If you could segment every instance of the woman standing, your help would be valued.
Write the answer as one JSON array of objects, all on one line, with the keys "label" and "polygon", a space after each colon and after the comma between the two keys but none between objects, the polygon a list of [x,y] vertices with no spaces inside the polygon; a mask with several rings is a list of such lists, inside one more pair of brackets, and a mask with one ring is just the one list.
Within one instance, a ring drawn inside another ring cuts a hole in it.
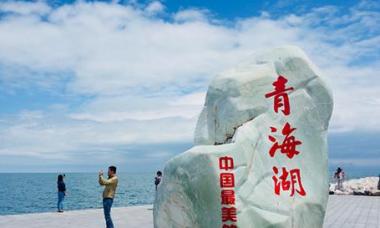
[{"label": "woman standing", "polygon": [[343,183],[345,176],[344,171],[339,167],[338,167],[334,175],[334,177],[336,180],[337,181],[336,190],[338,190],[342,191],[343,189]]},{"label": "woman standing", "polygon": [[57,185],[58,191],[58,201],[57,206],[58,212],[63,212],[63,201],[66,194],[66,187],[64,181],[63,182],[64,175],[60,174],[61,175],[58,175]]}]

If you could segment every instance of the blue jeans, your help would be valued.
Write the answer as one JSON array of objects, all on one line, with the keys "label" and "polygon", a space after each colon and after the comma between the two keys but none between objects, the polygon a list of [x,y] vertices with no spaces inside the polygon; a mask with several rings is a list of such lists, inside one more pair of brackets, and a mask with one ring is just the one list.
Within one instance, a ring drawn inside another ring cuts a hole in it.
[{"label": "blue jeans", "polygon": [[59,190],[58,195],[58,200],[57,207],[58,211],[63,211],[63,203],[65,195],[65,194],[64,192],[60,192]]},{"label": "blue jeans", "polygon": [[113,199],[111,198],[104,198],[103,201],[104,217],[105,215],[106,227],[109,228],[114,228],[114,227],[111,216],[111,208],[113,203]]}]

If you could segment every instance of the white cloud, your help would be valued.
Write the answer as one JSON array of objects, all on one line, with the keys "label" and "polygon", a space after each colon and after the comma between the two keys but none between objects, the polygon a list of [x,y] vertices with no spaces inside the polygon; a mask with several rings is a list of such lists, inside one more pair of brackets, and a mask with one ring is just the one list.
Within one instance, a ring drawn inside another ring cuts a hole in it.
[{"label": "white cloud", "polygon": [[44,15],[48,14],[51,10],[51,8],[47,5],[41,2],[11,2],[10,1],[6,2],[0,3],[0,8],[2,12],[9,13],[25,15],[35,14],[40,15]]},{"label": "white cloud", "polygon": [[85,121],[78,121],[63,117],[59,113],[23,112],[19,115],[9,119],[5,122],[0,121],[0,131],[1,139],[0,154],[5,155],[27,155],[44,158],[58,158],[63,160],[69,159],[72,154],[86,152],[97,153],[108,152],[115,147],[127,149],[127,145],[140,144],[162,144],[169,143],[188,142],[191,137],[193,131],[195,119],[167,118],[163,118],[153,121],[125,120],[118,122],[97,122],[87,121],[92,118],[86,118]]},{"label": "white cloud", "polygon": [[208,15],[208,12],[204,10],[194,9],[186,9],[188,10],[184,10],[177,12],[178,13],[174,14],[173,19],[177,22],[181,22],[183,23],[188,22],[192,22],[196,21],[205,22],[209,21]]},{"label": "white cloud", "polygon": [[172,97],[168,96],[149,97],[123,96],[105,96],[97,98],[83,106],[76,112],[70,114],[70,118],[78,120],[90,120],[100,122],[118,122],[126,120],[156,120],[166,118],[170,118],[195,119],[198,115],[203,105],[205,94],[204,92],[197,92],[181,96],[182,95],[177,95]]},{"label": "white cloud", "polygon": [[225,23],[213,17],[207,10],[186,9],[173,13],[166,12],[163,3],[155,1],[145,6],[95,2],[91,3],[79,2],[53,9],[41,2],[33,3],[0,3],[0,11],[5,14],[0,18],[0,75],[1,89],[10,93],[21,89],[25,90],[44,89],[56,94],[57,87],[71,96],[88,95],[92,98],[74,109],[46,110],[20,113],[17,117],[3,117],[0,122],[4,125],[0,131],[1,140],[0,154],[33,154],[37,156],[64,156],[65,151],[85,150],[89,148],[137,143],[158,143],[182,141],[191,141],[196,116],[200,111],[208,84],[214,75],[265,49],[286,44],[297,45],[304,49],[325,74],[324,76],[334,91],[335,107],[332,125],[332,131],[351,131],[355,130],[380,131],[379,104],[380,82],[377,75],[379,71],[379,13],[370,9],[362,3],[343,14],[335,7],[326,7],[315,9],[305,14],[289,14],[275,19],[265,11],[261,16],[238,19]]},{"label": "white cloud", "polygon": [[152,15],[159,13],[164,11],[165,7],[161,2],[157,1],[154,1],[150,3],[145,9],[145,11]]}]

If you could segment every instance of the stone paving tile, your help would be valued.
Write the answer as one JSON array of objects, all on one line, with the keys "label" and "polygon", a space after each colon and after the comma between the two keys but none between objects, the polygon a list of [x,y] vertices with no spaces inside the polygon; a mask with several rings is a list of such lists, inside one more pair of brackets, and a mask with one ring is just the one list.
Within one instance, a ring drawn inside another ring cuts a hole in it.
[{"label": "stone paving tile", "polygon": [[341,196],[333,195],[329,197],[328,206],[325,221],[324,228],[380,228],[380,197],[354,196]]},{"label": "stone paving tile", "polygon": [[[330,196],[326,216],[325,223],[323,228],[380,228],[380,197],[352,196]],[[100,228],[104,227],[103,214],[102,210],[99,209],[95,210],[69,211],[63,214],[53,213],[32,214],[24,215],[0,216],[0,228],[20,228],[24,227],[33,228],[75,228],[79,227],[88,228]],[[153,228],[152,205],[146,205],[137,207],[117,208],[113,208],[113,216],[117,227],[126,228]]]}]

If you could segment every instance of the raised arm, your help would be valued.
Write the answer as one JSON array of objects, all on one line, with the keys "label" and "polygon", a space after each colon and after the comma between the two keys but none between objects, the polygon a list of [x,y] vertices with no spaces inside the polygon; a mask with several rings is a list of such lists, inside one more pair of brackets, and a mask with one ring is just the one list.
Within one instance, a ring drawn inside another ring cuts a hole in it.
[{"label": "raised arm", "polygon": [[116,182],[116,178],[105,179],[102,175],[99,175],[99,184],[102,185],[107,185],[114,184]]}]

